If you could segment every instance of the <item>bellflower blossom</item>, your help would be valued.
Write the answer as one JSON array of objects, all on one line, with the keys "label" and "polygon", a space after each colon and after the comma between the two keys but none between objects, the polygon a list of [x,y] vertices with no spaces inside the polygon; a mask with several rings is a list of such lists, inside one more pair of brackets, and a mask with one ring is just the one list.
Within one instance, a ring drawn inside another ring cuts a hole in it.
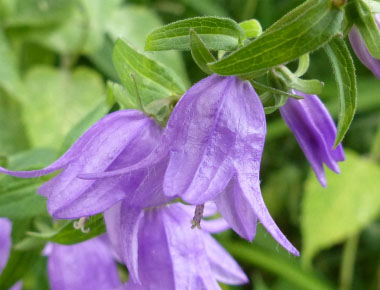
[{"label": "bellflower blossom", "polygon": [[161,138],[161,128],[152,120],[137,110],[126,110],[115,112],[104,117],[84,133],[64,155],[52,164],[44,169],[31,171],[10,171],[0,167],[0,173],[26,178],[30,178],[48,174],[62,169],[61,173],[41,186],[37,192],[48,198],[48,212],[56,218],[73,219],[96,214],[105,210],[120,200],[128,197],[131,203],[141,206],[151,206],[163,203],[171,199],[161,194],[163,175],[167,161],[163,161],[148,169],[139,170],[124,176],[102,180],[84,180],[76,177],[80,173],[99,171],[114,170],[131,165],[144,158],[151,152]]},{"label": "bellflower blossom", "polygon": [[[11,235],[12,225],[10,221],[8,219],[4,218],[0,218],[0,275],[7,263],[10,254],[11,248]],[[22,282],[18,282],[12,286],[9,290],[21,290],[22,288]]]},{"label": "bellflower blossom", "polygon": [[338,161],[345,161],[345,157],[342,145],[340,143],[334,150],[333,147],[337,130],[333,120],[327,109],[318,97],[319,96],[306,94],[298,91],[291,92],[301,96],[305,99],[297,100],[289,98],[284,106],[280,107],[280,112],[283,119],[295,136],[306,157],[315,173],[320,184],[325,187],[327,183],[323,165],[324,162],[334,172],[339,173]]},{"label": "bellflower blossom", "polygon": [[286,238],[274,222],[265,205],[261,194],[259,177],[260,163],[265,139],[266,129],[265,114],[260,99],[248,81],[243,81],[236,77],[224,77],[212,75],[199,82],[187,91],[175,107],[169,120],[160,143],[145,160],[127,168],[105,172],[79,175],[80,178],[93,179],[122,175],[137,169],[146,168],[169,158],[164,180],[164,193],[170,197],[180,196],[184,201],[196,205],[200,205],[214,199],[222,215],[237,233],[248,240],[253,240],[258,219],[279,243],[291,253],[298,255],[297,251]]},{"label": "bellflower blossom", "polygon": [[[357,27],[353,26],[351,30],[350,29],[349,37],[351,45],[355,53],[362,63],[379,79],[380,79],[380,59],[377,59],[372,56],[369,51]],[[380,13],[374,15],[374,18],[377,25],[380,30]]]},{"label": "bellflower blossom", "polygon": [[226,229],[225,223],[209,224],[214,221],[202,221],[202,230],[192,230],[189,225],[194,207],[177,203],[158,207],[142,209],[130,206],[126,200],[105,211],[105,217],[108,234],[116,246],[116,250],[126,263],[130,274],[130,278],[125,289],[136,290],[163,289],[168,290],[180,290],[185,289],[192,290],[205,289],[203,290],[220,289],[217,281],[234,285],[248,283],[247,277],[235,261],[212,237],[206,229],[212,232],[216,232]]}]

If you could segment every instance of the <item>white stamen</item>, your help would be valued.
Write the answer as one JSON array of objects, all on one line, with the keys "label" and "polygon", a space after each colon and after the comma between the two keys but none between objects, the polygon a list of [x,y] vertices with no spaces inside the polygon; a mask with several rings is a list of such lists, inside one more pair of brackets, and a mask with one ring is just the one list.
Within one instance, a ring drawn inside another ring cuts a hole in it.
[{"label": "white stamen", "polygon": [[196,226],[198,229],[202,229],[201,228],[200,224],[203,217],[204,208],[204,204],[200,205],[198,205],[196,206],[194,216],[191,222],[192,226],[191,228],[194,229]]},{"label": "white stamen", "polygon": [[81,218],[77,221],[74,222],[73,225],[75,229],[80,230],[84,233],[89,233],[90,229],[91,228],[85,228],[87,220],[88,220],[88,217],[83,217]]}]

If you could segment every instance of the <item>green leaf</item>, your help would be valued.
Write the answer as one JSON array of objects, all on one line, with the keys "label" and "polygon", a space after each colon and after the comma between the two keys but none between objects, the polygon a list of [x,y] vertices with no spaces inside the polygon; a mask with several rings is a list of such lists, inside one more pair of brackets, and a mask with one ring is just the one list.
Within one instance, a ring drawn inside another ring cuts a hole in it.
[{"label": "green leaf", "polygon": [[68,221],[56,231],[46,232],[36,233],[38,232],[27,232],[30,236],[57,243],[62,244],[69,245],[85,241],[92,238],[96,237],[106,232],[106,228],[102,214],[98,214],[89,218],[86,224],[85,228],[90,230],[88,233],[84,233],[80,230],[74,229],[74,221]]},{"label": "green leaf", "polygon": [[[1,89],[0,90],[0,156],[6,156],[10,154],[15,153],[19,151],[27,149],[29,142],[27,138],[23,122],[22,121],[21,107],[20,103],[12,98]],[[1,59],[1,53],[0,56]]]},{"label": "green leaf", "polygon": [[108,90],[108,94],[107,97],[114,100],[114,101],[118,103],[121,109],[138,109],[139,105],[135,98],[135,97],[128,93],[128,91],[121,85],[120,84],[109,81],[107,83]]},{"label": "green leaf", "polygon": [[321,250],[342,242],[349,237],[363,229],[377,217],[380,211],[380,197],[378,190],[380,183],[378,176],[380,176],[380,167],[375,162],[361,157],[354,153],[346,150],[346,161],[340,164],[342,174],[338,175],[329,170],[327,172],[328,188],[322,188],[315,177],[312,173],[307,180],[304,199],[302,205],[302,213],[301,222],[303,242],[303,259],[310,264],[311,259]]},{"label": "green leaf", "polygon": [[[116,42],[113,57],[115,67],[123,84],[130,95],[132,95],[136,101],[138,97],[136,90],[136,85],[140,96],[143,104],[146,105],[154,100],[175,95],[182,95],[186,89],[176,74],[169,69],[155,61],[138,52],[121,39]],[[132,73],[137,83],[137,85],[131,77]]]},{"label": "green leaf", "polygon": [[22,251],[12,250],[10,256],[6,265],[0,276],[0,289],[8,289],[22,278],[37,262],[40,257],[42,248],[38,248],[38,249],[26,251]]},{"label": "green leaf", "polygon": [[370,8],[365,1],[359,0],[355,1],[357,12],[359,17],[355,19],[355,23],[359,30],[364,40],[369,51],[374,58],[380,59],[380,31],[375,21]]},{"label": "green leaf", "polygon": [[[0,217],[6,217],[12,219],[24,219],[46,214],[46,199],[43,197],[37,194],[37,190],[47,179],[45,176],[37,179],[22,179],[4,175],[0,175]],[[46,166],[54,161],[56,157],[56,152],[48,149],[37,149],[13,155],[9,157],[7,167],[14,170],[21,170],[38,169]]]},{"label": "green leaf", "polygon": [[9,12],[9,17],[5,19],[5,23],[7,27],[14,26],[46,26],[57,23],[63,20],[65,20],[72,10],[74,5],[74,0],[46,0],[42,1],[38,0],[30,0],[26,1],[22,0],[16,0],[8,6]]},{"label": "green leaf", "polygon": [[357,104],[357,88],[355,70],[352,58],[346,45],[342,39],[333,39],[325,48],[333,67],[335,77],[338,87],[340,102],[340,109],[338,125],[338,131],[336,137],[334,147],[338,146],[343,139],[354,117]]},{"label": "green leaf", "polygon": [[201,69],[201,70],[207,74],[211,74],[213,73],[208,67],[207,63],[213,62],[217,60],[214,57],[207,48],[200,37],[198,35],[192,28],[190,31],[190,41],[191,53],[193,58],[196,63]]},{"label": "green leaf", "polygon": [[7,39],[2,29],[0,27],[0,84],[0,88],[4,89],[9,95],[15,97],[19,100],[21,100],[20,93],[22,92],[23,84],[21,81],[20,76],[17,65],[16,57],[13,52]]},{"label": "green leaf", "polygon": [[251,19],[240,23],[239,24],[242,28],[244,31],[247,38],[255,38],[259,36],[262,32],[262,28],[260,22],[255,19]]},{"label": "green leaf", "polygon": [[73,73],[48,67],[34,67],[26,76],[26,84],[28,95],[23,104],[23,115],[28,135],[33,146],[40,147],[49,147],[59,149],[67,133],[90,111],[94,109],[104,97],[105,92],[103,80],[99,74],[92,70],[85,68],[77,68]]},{"label": "green leaf", "polygon": [[219,74],[224,75],[237,75],[250,73],[256,71],[273,67],[293,60],[320,47],[326,43],[339,32],[343,17],[343,10],[332,7],[331,0],[309,0],[302,6],[302,10],[296,8],[294,17],[287,15],[284,17],[290,22],[280,21],[274,24],[275,28],[270,29],[252,42],[223,59],[215,63],[209,65],[210,69]]},{"label": "green leaf", "polygon": [[[127,39],[129,43],[139,51],[144,51],[145,40],[149,33],[158,27],[165,25],[153,9],[145,6],[128,4],[121,7],[113,12],[111,17],[107,22],[107,31],[115,43],[118,38]],[[187,88],[190,84],[187,74],[184,62],[181,55],[178,51],[163,51],[160,53],[150,53],[149,57],[163,64],[174,71],[179,75],[182,81]],[[139,26],[135,24],[139,22]],[[141,21],[142,18],[145,21]]]},{"label": "green leaf", "polygon": [[197,17],[193,18],[177,21],[157,29],[147,36],[145,47],[145,50],[150,51],[169,50],[173,49],[184,50],[190,50],[189,30],[192,29],[198,34],[208,48],[214,50],[224,50],[228,51],[237,48],[239,43],[239,39],[243,39],[245,36],[244,32],[236,22],[228,18],[208,17]]}]

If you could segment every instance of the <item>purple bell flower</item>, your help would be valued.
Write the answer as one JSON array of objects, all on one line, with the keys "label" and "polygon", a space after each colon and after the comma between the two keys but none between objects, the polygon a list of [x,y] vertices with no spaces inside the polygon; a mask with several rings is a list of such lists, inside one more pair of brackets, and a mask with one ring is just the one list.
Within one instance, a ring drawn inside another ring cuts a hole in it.
[{"label": "purple bell flower", "polygon": [[122,175],[137,169],[146,168],[170,158],[164,180],[164,193],[170,197],[179,196],[186,202],[196,205],[200,205],[214,199],[222,215],[237,233],[248,240],[253,240],[258,219],[277,241],[291,253],[298,255],[298,252],[284,236],[273,220],[264,203],[261,193],[259,175],[260,165],[266,132],[266,122],[263,107],[258,96],[248,81],[243,81],[236,77],[224,77],[213,75],[201,81],[188,90],[175,107],[169,120],[160,143],[145,160],[127,168],[106,172],[79,175],[80,178],[93,179]]},{"label": "purple bell flower", "polygon": [[[349,34],[349,39],[352,47],[355,53],[362,63],[380,80],[380,60],[373,57],[370,53],[357,27],[353,26]],[[374,15],[375,22],[380,30],[380,13]]]},{"label": "purple bell flower", "polygon": [[108,234],[116,247],[116,251],[126,263],[130,274],[130,278],[125,289],[142,290],[154,289],[177,290],[220,289],[217,281],[234,285],[248,283],[247,277],[231,256],[219,245],[205,228],[211,229],[212,233],[226,229],[224,223],[209,225],[207,220],[202,222],[203,230],[191,229],[190,224],[194,206],[189,206],[178,203],[143,210],[135,207],[130,207],[127,201],[123,201],[105,212],[105,217]]},{"label": "purple bell flower", "polygon": [[116,170],[133,164],[146,157],[155,147],[161,137],[161,128],[152,120],[139,111],[130,110],[116,112],[106,116],[85,132],[65,154],[51,165],[42,170],[26,171],[10,171],[0,167],[0,172],[19,177],[30,178],[48,174],[62,169],[62,172],[47,182],[39,188],[38,192],[48,198],[48,212],[56,218],[71,219],[92,215],[102,212],[120,200],[128,197],[131,203],[140,206],[152,206],[167,202],[170,198],[162,195],[162,182],[167,160],[156,164],[148,169],[142,169],[126,175],[102,180],[85,180],[77,178],[77,174],[97,171]]},{"label": "purple bell flower", "polygon": [[334,150],[333,147],[337,131],[333,120],[327,109],[318,97],[319,96],[306,94],[298,91],[293,91],[292,93],[305,97],[302,100],[288,99],[285,105],[280,108],[280,112],[283,119],[295,136],[299,144],[322,186],[326,187],[327,183],[323,166],[323,162],[332,170],[337,173],[340,173],[338,163],[340,161],[344,161],[345,157],[342,145],[340,143]]},{"label": "purple bell flower", "polygon": [[50,285],[52,290],[109,290],[116,289],[122,285],[118,273],[116,264],[110,247],[100,238],[96,238],[80,243],[66,246],[52,243],[48,259],[48,270]]}]

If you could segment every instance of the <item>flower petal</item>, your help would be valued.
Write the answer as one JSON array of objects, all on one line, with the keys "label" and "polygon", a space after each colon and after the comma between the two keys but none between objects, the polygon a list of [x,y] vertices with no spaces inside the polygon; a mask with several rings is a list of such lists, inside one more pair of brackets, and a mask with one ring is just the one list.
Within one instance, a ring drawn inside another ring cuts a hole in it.
[{"label": "flower petal", "polygon": [[254,239],[256,231],[257,222],[257,218],[249,200],[247,200],[241,189],[239,184],[236,180],[235,176],[230,182],[226,188],[215,200],[218,209],[222,216],[232,228],[232,229],[242,237],[250,241]]},{"label": "flower petal", "polygon": [[304,97],[303,101],[305,105],[305,109],[308,113],[311,119],[322,135],[325,141],[329,151],[335,161],[344,161],[345,157],[342,144],[339,144],[336,149],[332,149],[334,145],[337,129],[333,119],[325,106],[319,98],[315,95],[310,95],[303,93],[299,91],[293,91],[293,93]]},{"label": "flower petal", "polygon": [[[356,26],[353,26],[349,34],[349,39],[352,47],[355,53],[362,63],[379,79],[380,79],[380,60],[373,57],[370,53],[365,43],[365,42]],[[380,13],[375,15],[375,20],[380,30]]]},{"label": "flower petal", "polygon": [[93,239],[77,244],[68,246],[55,244],[48,260],[48,268],[50,284],[53,290],[94,290],[92,289],[106,290],[119,287],[121,283],[118,275],[117,268],[109,248],[99,239]]},{"label": "flower petal", "polygon": [[129,207],[127,202],[123,201],[121,205],[120,212],[120,237],[121,241],[120,243],[122,251],[122,257],[127,267],[131,277],[136,283],[140,284],[139,269],[139,261],[138,263],[139,255],[139,228],[144,216],[144,212],[141,208],[133,207]]},{"label": "flower petal", "polygon": [[249,280],[241,268],[228,252],[209,234],[204,234],[205,247],[210,263],[214,275],[217,280],[225,284],[236,285],[248,283]]},{"label": "flower petal", "polygon": [[104,220],[106,225],[107,233],[110,242],[114,251],[118,257],[118,260],[121,261],[123,256],[123,252],[121,244],[120,219],[121,210],[121,206],[122,202],[120,201],[104,212]]},{"label": "flower petal", "polygon": [[164,192],[170,196],[179,195],[186,201],[193,204],[201,204],[214,198],[227,184],[233,173],[232,161],[229,153],[234,144],[236,134],[228,121],[230,117],[230,112],[224,105],[225,99],[236,97],[236,79],[232,77],[222,77],[213,75],[197,83],[184,95],[176,106],[169,121],[165,134],[170,135],[174,141],[171,148],[170,159],[164,180]]},{"label": "flower petal", "polygon": [[206,231],[206,232],[214,234],[223,232],[231,228],[230,224],[223,218],[216,218],[218,219],[206,220],[202,220],[201,225],[202,230]]},{"label": "flower petal", "polygon": [[248,173],[251,171],[255,171],[256,169],[249,160],[252,159],[247,157],[247,161],[243,161],[240,169],[237,176],[238,178],[239,185],[246,199],[250,204],[259,220],[267,230],[277,241],[281,245],[287,250],[291,253],[297,256],[299,255],[298,250],[291,244],[278,227],[272,218],[263,200],[259,184],[259,181],[255,178],[252,177],[255,175]]},{"label": "flower petal", "polygon": [[[175,289],[205,289],[209,290],[214,289],[220,289],[219,285],[217,284],[210,267],[205,251],[202,231],[194,230],[187,226],[191,217],[187,213],[187,211],[183,209],[184,205],[177,204],[173,204],[163,209],[163,218],[166,240],[173,266]],[[188,286],[192,284],[192,288]]]},{"label": "flower petal", "polygon": [[108,168],[115,169],[135,163],[150,153],[160,136],[160,128],[150,119],[146,117],[141,113],[136,114],[134,111],[118,111],[118,118],[114,119],[108,125],[107,129],[97,132],[94,139],[81,149],[84,153],[68,165],[62,173],[55,177],[49,187],[45,187],[43,191],[50,190],[48,201],[48,209],[49,213],[58,218],[76,218],[82,216],[91,215],[103,211],[118,201],[125,197],[126,192],[125,188],[129,188],[131,191],[139,185],[138,181],[143,179],[143,172],[137,172],[136,175],[97,181],[91,180],[83,180],[75,177],[81,172],[104,171]]},{"label": "flower petal", "polygon": [[0,274],[5,266],[6,266],[10,252],[11,248],[11,234],[12,226],[11,221],[5,218],[0,218]]}]

